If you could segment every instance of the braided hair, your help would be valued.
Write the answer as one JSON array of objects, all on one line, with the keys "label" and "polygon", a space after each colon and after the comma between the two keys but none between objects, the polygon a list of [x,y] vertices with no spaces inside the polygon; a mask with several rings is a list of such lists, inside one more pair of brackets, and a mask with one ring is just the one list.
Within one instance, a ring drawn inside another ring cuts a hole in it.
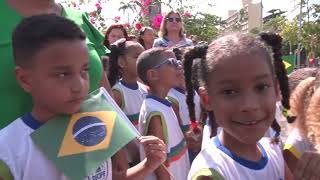
[{"label": "braided hair", "polygon": [[110,83],[111,87],[114,86],[121,77],[121,68],[118,63],[118,61],[119,57],[125,55],[125,54],[127,50],[126,44],[126,40],[124,39],[120,39],[110,46],[110,50],[111,52],[109,56],[110,57],[109,64],[108,79]]},{"label": "braided hair", "polygon": [[186,102],[188,106],[189,116],[190,120],[192,124],[193,128],[195,128],[196,118],[195,113],[194,94],[194,89],[195,89],[194,85],[195,79],[192,78],[193,61],[197,58],[204,59],[206,55],[208,47],[208,45],[204,44],[203,45],[195,46],[185,53],[183,57],[184,61],[183,63],[184,65],[184,69],[185,83],[187,95],[186,96]]},{"label": "braided hair", "polygon": [[[282,103],[285,108],[288,109],[290,108],[289,101],[290,94],[287,74],[281,56],[281,48],[282,38],[278,35],[271,33],[261,33],[257,38],[252,35],[241,33],[235,33],[220,38],[212,42],[209,46],[208,52],[206,58],[201,58],[201,77],[205,83],[206,87],[208,84],[208,74],[213,71],[215,66],[218,62],[221,59],[238,55],[239,53],[243,53],[258,52],[264,54],[267,60],[268,65],[279,82],[282,98]],[[192,114],[194,106],[190,100],[192,93],[190,91],[190,87],[194,88],[190,82],[190,77],[186,72],[186,81],[188,93],[187,97],[188,101],[187,103],[189,107],[190,117],[192,120],[194,114]],[[185,71],[190,72],[190,70],[188,70],[191,66],[192,59],[196,58],[199,56],[194,56],[195,52],[191,51],[185,55]],[[275,119],[271,126],[276,132],[276,135],[279,136],[281,130],[280,126]],[[288,119],[289,124],[294,120]]]}]

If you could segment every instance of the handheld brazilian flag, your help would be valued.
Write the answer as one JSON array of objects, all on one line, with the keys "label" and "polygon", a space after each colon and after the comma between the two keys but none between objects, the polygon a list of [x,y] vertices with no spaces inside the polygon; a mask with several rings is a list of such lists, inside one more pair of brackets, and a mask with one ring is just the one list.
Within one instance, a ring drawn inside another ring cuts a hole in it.
[{"label": "handheld brazilian flag", "polygon": [[137,131],[131,123],[109,95],[104,88],[100,88],[89,95],[82,105],[80,111],[70,116],[62,116],[54,118],[47,122],[47,123],[31,134],[32,140],[42,151],[47,157],[50,160],[54,163],[57,168],[72,180],[76,180],[83,179],[87,176],[95,171],[105,161],[138,135]]}]

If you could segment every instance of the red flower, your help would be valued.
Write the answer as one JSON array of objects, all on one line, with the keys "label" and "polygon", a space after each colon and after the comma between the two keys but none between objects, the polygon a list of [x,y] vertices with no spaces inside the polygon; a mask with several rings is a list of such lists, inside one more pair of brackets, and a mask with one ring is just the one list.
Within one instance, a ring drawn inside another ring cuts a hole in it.
[{"label": "red flower", "polygon": [[142,29],[143,26],[142,25],[140,22],[138,22],[135,24],[135,28],[138,30]]},{"label": "red flower", "polygon": [[102,8],[100,3],[96,3],[95,5],[98,10],[101,10]]},{"label": "red flower", "polygon": [[116,16],[114,19],[115,23],[116,22],[120,21],[121,17],[120,16]]},{"label": "red flower", "polygon": [[187,11],[185,12],[184,12],[183,16],[190,18],[192,15]]}]

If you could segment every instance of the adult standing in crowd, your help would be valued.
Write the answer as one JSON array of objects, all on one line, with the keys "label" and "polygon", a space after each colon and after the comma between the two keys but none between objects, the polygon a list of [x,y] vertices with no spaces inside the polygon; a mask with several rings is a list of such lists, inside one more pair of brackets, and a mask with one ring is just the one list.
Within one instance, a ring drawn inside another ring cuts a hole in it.
[{"label": "adult standing in crowd", "polygon": [[103,44],[108,48],[110,48],[110,45],[117,41],[118,40],[124,38],[127,40],[128,40],[128,34],[125,28],[122,24],[114,24],[109,27],[108,28],[106,32],[105,37]]},{"label": "adult standing in crowd", "polygon": [[183,25],[181,15],[177,12],[171,11],[165,15],[163,19],[160,27],[159,36],[154,42],[153,47],[164,47],[183,46],[191,46],[193,45],[192,40],[188,39],[185,37]]},{"label": "adult standing in crowd", "polygon": [[[109,52],[102,43],[104,39],[103,35],[97,30],[94,27],[89,20],[87,14],[81,12],[67,7],[64,7],[60,4],[55,2],[55,0],[26,0],[22,1],[18,0],[1,0],[0,3],[0,51],[0,83],[1,81],[0,90],[0,118],[1,116],[0,125],[0,129],[1,129],[17,118],[21,116],[25,113],[31,111],[32,105],[31,97],[20,88],[17,83],[15,77],[15,68],[12,50],[12,41],[11,39],[12,33],[16,26],[22,19],[24,17],[41,14],[55,14],[72,20],[82,28],[87,37],[87,44],[89,52],[90,68],[89,72],[90,78],[90,92],[102,86],[106,87],[106,89],[111,89],[102,67],[101,58],[104,55]],[[48,97],[52,92],[48,92]]]},{"label": "adult standing in crowd", "polygon": [[153,28],[149,27],[144,27],[140,30],[139,34],[138,41],[146,50],[152,48],[153,46],[154,41],[155,37]]}]

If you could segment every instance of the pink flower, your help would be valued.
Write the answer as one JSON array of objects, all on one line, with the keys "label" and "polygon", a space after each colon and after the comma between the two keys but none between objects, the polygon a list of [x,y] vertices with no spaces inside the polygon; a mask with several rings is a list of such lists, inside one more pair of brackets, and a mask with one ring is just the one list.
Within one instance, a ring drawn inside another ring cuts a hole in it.
[{"label": "pink flower", "polygon": [[121,17],[120,16],[116,16],[114,19],[115,23],[116,22],[120,21]]},{"label": "pink flower", "polygon": [[102,8],[100,3],[96,3],[95,5],[97,9],[97,10],[101,10]]},{"label": "pink flower", "polygon": [[185,11],[187,12],[184,12],[183,16],[184,16],[189,18],[193,16],[189,13],[191,12]]},{"label": "pink flower", "polygon": [[146,8],[142,8],[140,12],[142,15],[146,15],[148,13],[148,9]]},{"label": "pink flower", "polygon": [[152,26],[155,28],[160,28],[160,27],[163,17],[161,14],[159,14],[153,18]]},{"label": "pink flower", "polygon": [[143,26],[142,25],[140,22],[138,22],[135,24],[135,28],[138,30],[142,29]]}]

